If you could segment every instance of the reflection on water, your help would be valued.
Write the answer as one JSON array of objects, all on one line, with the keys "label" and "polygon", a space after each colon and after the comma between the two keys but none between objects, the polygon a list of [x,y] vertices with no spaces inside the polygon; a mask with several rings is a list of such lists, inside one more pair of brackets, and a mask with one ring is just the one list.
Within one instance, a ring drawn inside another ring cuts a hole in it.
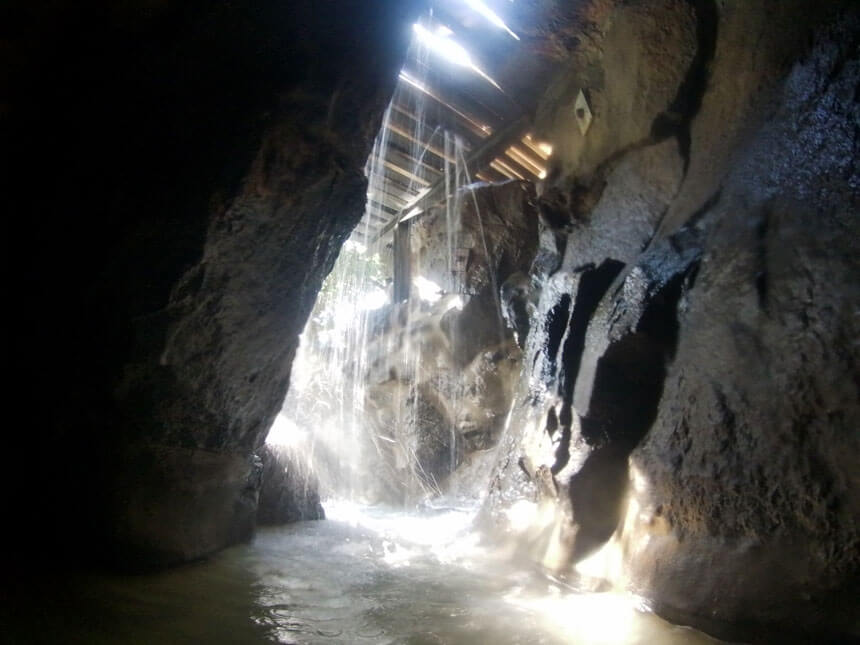
[{"label": "reflection on water", "polygon": [[697,632],[668,624],[650,613],[638,611],[631,597],[615,593],[572,593],[535,571],[525,571],[485,552],[468,528],[472,514],[457,509],[408,515],[344,504],[326,504],[329,520],[261,530],[252,544],[232,548],[209,561],[154,575],[130,577],[83,577],[48,584],[31,597],[19,598],[15,615],[6,617],[11,642],[87,643],[346,643],[471,644],[639,643],[684,644],[716,642]]}]

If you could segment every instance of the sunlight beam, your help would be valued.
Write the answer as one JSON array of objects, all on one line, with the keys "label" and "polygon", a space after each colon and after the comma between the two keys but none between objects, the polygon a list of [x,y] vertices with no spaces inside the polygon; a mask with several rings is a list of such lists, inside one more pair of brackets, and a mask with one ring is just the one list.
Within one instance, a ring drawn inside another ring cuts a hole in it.
[{"label": "sunlight beam", "polygon": [[492,24],[497,27],[504,30],[512,37],[517,40],[520,40],[519,36],[510,29],[500,17],[481,0],[462,0],[468,7],[485,18]]},{"label": "sunlight beam", "polygon": [[475,64],[468,51],[456,42],[445,36],[431,32],[416,22],[413,26],[417,39],[438,55],[453,64],[471,69],[475,73],[479,75],[502,92],[502,88],[494,80]]}]

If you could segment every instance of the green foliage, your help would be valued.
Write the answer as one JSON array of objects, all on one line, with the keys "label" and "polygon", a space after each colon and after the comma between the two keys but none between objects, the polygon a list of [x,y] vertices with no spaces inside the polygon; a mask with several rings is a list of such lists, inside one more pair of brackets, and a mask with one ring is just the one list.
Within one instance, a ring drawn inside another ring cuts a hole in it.
[{"label": "green foliage", "polygon": [[319,329],[333,329],[336,325],[338,317],[358,315],[364,297],[374,289],[385,289],[385,267],[379,253],[366,252],[356,245],[347,242],[342,248],[338,258],[331,272],[324,281],[313,311],[311,321]]}]

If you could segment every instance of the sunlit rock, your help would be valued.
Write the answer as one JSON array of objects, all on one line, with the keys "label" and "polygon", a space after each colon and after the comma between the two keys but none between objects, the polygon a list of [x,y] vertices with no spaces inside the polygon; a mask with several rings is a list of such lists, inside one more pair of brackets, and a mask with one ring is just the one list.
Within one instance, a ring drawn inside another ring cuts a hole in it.
[{"label": "sunlit rock", "polygon": [[511,181],[502,184],[469,186],[457,192],[454,207],[456,211],[451,219],[444,208],[435,208],[416,221],[413,245],[416,269],[420,267],[420,276],[433,281],[448,291],[476,295],[491,287],[495,294],[508,276],[518,271],[528,273],[537,248],[538,221],[534,190],[530,182]]},{"label": "sunlit rock", "polygon": [[261,479],[256,519],[258,524],[269,525],[305,520],[318,520],[326,518],[320,501],[317,478],[305,456],[289,446],[267,443],[258,452],[261,462]]},{"label": "sunlit rock", "polygon": [[[770,14],[749,5],[668,2],[614,7],[603,41],[607,55],[599,59],[582,43],[570,76],[548,92],[542,125],[556,146],[555,167],[537,201],[542,214],[541,246],[532,276],[536,295],[513,417],[503,438],[483,515],[485,524],[512,537],[517,550],[583,585],[601,579],[636,592],[662,614],[732,639],[819,638],[836,642],[856,629],[856,617],[857,509],[852,460],[856,460],[857,393],[854,384],[857,327],[853,248],[857,234],[857,154],[850,150],[859,106],[849,87],[857,82],[857,59],[845,36],[858,28],[857,12],[806,15],[816,34],[805,58],[796,59],[772,30]],[[588,89],[595,118],[585,139],[576,133],[568,105],[584,77],[598,87]],[[794,61],[790,69],[773,64],[779,51]],[[602,66],[600,81],[585,62]]]}]

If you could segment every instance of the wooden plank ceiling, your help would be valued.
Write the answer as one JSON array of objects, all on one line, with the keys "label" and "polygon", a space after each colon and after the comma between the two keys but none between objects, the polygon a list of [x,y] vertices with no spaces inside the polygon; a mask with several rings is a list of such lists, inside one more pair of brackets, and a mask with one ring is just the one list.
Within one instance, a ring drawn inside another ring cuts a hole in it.
[{"label": "wooden plank ceiling", "polygon": [[[384,152],[382,158],[368,164],[369,180],[368,207],[350,239],[365,244],[388,239],[397,222],[419,214],[432,204],[445,198],[444,167],[457,162],[451,142],[457,137],[462,143],[460,164],[465,163],[472,181],[503,181],[509,179],[525,179],[537,182],[545,176],[550,147],[534,139],[529,130],[532,93],[522,91],[528,84],[516,76],[522,67],[517,61],[531,56],[525,45],[507,32],[494,26],[464,0],[439,0],[432,15],[423,17],[420,22],[423,27],[463,46],[473,62],[499,85],[500,89],[471,69],[453,65],[425,48],[411,46],[409,57],[400,75],[380,140]],[[518,25],[509,25],[515,33]]]}]

